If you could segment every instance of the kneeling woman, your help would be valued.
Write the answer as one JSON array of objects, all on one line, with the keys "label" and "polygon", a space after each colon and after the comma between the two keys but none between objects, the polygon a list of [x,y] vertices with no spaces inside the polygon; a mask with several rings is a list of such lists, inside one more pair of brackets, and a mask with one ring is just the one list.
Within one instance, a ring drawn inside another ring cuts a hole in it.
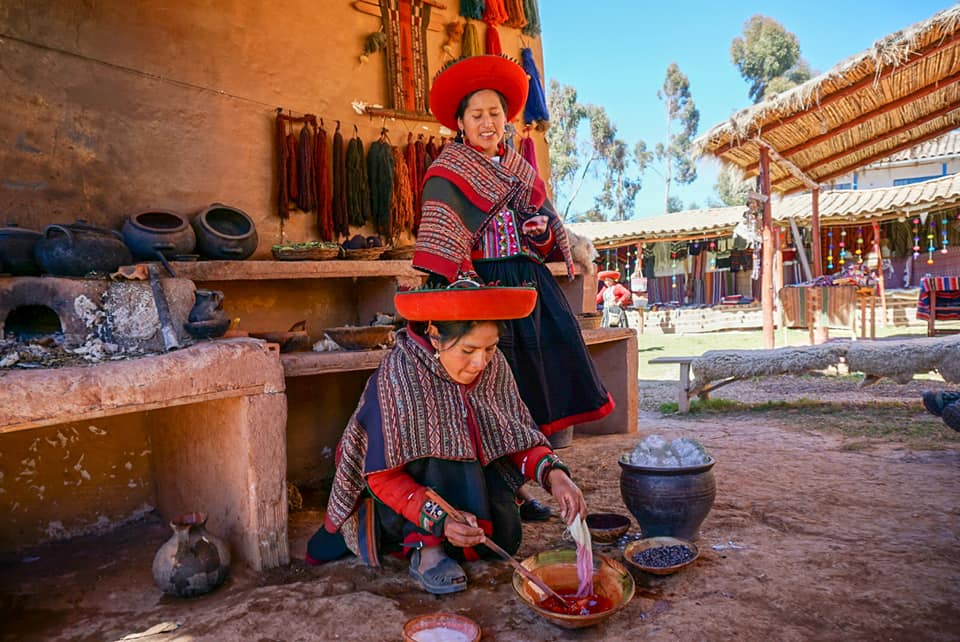
[{"label": "kneeling woman", "polygon": [[[381,554],[395,550],[410,553],[410,573],[429,593],[442,594],[465,590],[467,577],[457,560],[473,560],[491,553],[483,544],[487,537],[512,554],[518,550],[522,533],[516,497],[517,488],[528,479],[538,482],[554,496],[567,523],[587,513],[584,497],[520,400],[510,366],[497,348],[500,332],[499,320],[525,317],[531,311],[537,292],[531,288],[456,288],[402,292],[394,297],[398,312],[411,323],[396,334],[396,344],[370,379],[338,446],[336,469],[324,526],[309,540],[307,562],[329,561],[352,551],[372,566],[379,566]],[[456,522],[426,496],[429,487],[465,515],[468,523]]]}]

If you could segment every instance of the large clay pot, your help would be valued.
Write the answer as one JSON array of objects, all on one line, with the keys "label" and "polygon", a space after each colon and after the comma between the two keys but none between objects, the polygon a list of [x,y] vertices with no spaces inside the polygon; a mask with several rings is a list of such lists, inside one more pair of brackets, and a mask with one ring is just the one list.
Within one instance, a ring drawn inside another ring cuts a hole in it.
[{"label": "large clay pot", "polygon": [[659,468],[632,465],[622,458],[619,462],[621,469],[620,483],[621,495],[625,505],[635,518],[645,537],[668,536],[694,541],[698,538],[700,526],[712,507],[717,492],[712,469],[716,460],[712,458],[705,464],[687,467]]},{"label": "large clay pot", "polygon": [[169,524],[175,533],[156,553],[153,561],[152,572],[156,584],[165,593],[182,597],[192,597],[210,592],[225,580],[229,570],[230,559],[229,550],[225,542],[209,533],[205,527],[207,514],[199,512],[183,514]]},{"label": "large clay pot", "polygon": [[200,213],[193,219],[192,224],[197,240],[197,250],[204,258],[230,260],[242,260],[253,254],[257,247],[258,237],[253,220],[244,212],[238,209],[218,203],[214,203]]},{"label": "large clay pot", "polygon": [[168,258],[178,255],[189,255],[194,251],[196,244],[196,236],[193,228],[187,218],[175,212],[167,210],[149,210],[132,215],[125,221],[121,231],[125,242],[135,257],[146,260],[156,259],[158,251]]},{"label": "large clay pot", "polygon": [[0,229],[0,271],[17,276],[40,275],[40,269],[34,258],[34,248],[36,243],[43,235],[37,231],[21,228],[12,223]]},{"label": "large clay pot", "polygon": [[75,223],[68,225],[55,224],[46,226],[42,236],[34,245],[34,257],[38,265],[46,272],[53,275],[81,277],[90,272],[115,272],[120,265],[132,263],[132,256],[118,231],[90,225],[79,218]]}]

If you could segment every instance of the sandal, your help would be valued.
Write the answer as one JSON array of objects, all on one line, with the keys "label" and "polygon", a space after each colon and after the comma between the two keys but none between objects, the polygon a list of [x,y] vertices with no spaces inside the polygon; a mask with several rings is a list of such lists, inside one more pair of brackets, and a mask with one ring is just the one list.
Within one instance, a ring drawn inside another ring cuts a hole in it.
[{"label": "sandal", "polygon": [[939,417],[947,406],[960,400],[960,392],[950,391],[924,391],[922,394],[923,403],[926,409],[932,414]]},{"label": "sandal", "polygon": [[943,410],[941,415],[943,420],[946,425],[956,431],[960,432],[960,401],[957,401],[946,406]]},{"label": "sandal", "polygon": [[467,587],[467,577],[460,565],[452,559],[444,555],[436,565],[422,572],[419,571],[421,553],[420,549],[415,549],[411,556],[409,574],[419,581],[423,589],[429,593],[438,595],[464,591]]}]

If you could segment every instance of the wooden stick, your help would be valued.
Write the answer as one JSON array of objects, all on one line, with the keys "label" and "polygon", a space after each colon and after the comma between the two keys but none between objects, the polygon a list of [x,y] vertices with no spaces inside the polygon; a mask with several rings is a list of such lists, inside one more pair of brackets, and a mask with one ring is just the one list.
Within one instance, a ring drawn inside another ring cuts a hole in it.
[{"label": "wooden stick", "polygon": [[[484,544],[511,564],[515,570],[545,593],[559,600],[561,604],[567,605],[568,601],[550,587],[538,576],[524,566],[493,541],[485,537]],[[427,487],[426,494],[427,498],[437,504],[452,518],[461,523],[468,523],[465,517],[432,489]]]}]

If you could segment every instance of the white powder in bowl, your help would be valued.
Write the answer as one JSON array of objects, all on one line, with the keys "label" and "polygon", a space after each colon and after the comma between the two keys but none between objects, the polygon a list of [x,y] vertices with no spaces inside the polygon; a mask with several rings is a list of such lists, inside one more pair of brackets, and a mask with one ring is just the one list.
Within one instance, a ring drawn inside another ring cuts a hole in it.
[{"label": "white powder in bowl", "polygon": [[412,636],[416,642],[470,642],[470,638],[464,633],[448,627],[440,626],[416,632]]}]

